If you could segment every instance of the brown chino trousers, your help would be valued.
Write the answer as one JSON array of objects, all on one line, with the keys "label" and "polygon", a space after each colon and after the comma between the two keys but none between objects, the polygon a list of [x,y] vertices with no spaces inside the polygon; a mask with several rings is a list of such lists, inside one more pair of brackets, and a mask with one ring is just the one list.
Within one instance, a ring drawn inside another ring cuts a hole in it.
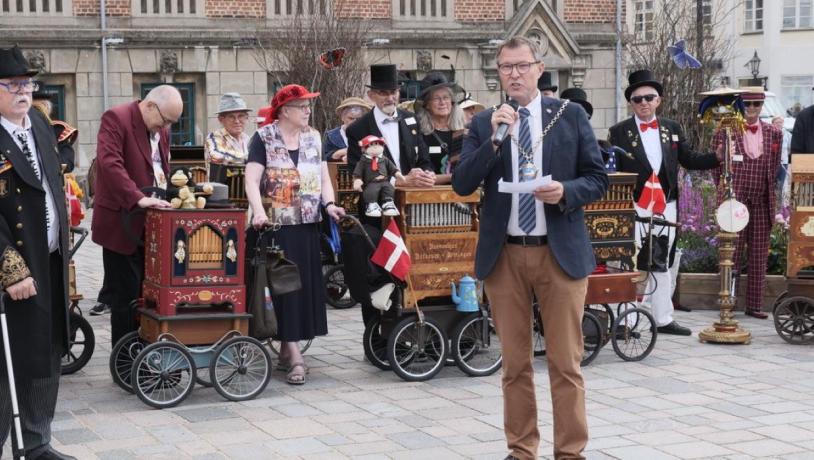
[{"label": "brown chino trousers", "polygon": [[588,278],[573,279],[563,272],[548,246],[523,247],[519,245],[505,244],[492,272],[485,280],[485,288],[502,345],[503,361],[502,387],[504,399],[504,429],[511,455],[523,460],[537,458],[540,436],[537,424],[537,406],[533,379],[532,332],[532,290],[539,301],[545,332],[546,351],[553,409],[554,453],[556,459],[584,459],[582,453],[588,441],[584,386],[580,365],[583,350],[582,319]]}]

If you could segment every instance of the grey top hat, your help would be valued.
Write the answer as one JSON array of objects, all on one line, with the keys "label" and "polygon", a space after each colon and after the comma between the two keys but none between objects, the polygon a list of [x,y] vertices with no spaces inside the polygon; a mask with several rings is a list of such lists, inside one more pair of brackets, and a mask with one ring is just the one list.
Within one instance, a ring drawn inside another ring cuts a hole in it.
[{"label": "grey top hat", "polygon": [[224,93],[220,98],[218,110],[215,113],[215,115],[232,112],[247,112],[253,110],[249,108],[239,93]]}]

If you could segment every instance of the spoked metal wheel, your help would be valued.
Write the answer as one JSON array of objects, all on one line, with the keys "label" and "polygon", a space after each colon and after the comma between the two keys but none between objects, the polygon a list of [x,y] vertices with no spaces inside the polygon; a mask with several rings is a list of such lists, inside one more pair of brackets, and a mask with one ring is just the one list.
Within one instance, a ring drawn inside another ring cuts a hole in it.
[{"label": "spoked metal wheel", "polygon": [[94,351],[95,343],[95,336],[93,328],[87,320],[79,313],[72,310],[69,315],[69,345],[66,355],[62,357],[61,368],[61,375],[73,374],[85,366],[91,358]]},{"label": "spoked metal wheel", "polygon": [[802,344],[814,340],[814,301],[808,297],[798,296],[783,299],[775,308],[773,314],[773,318],[776,331],[785,341],[791,344]]},{"label": "spoked metal wheel", "polygon": [[383,335],[381,323],[381,316],[377,316],[367,324],[363,336],[363,345],[365,356],[369,362],[378,368],[384,370],[391,370],[387,354],[388,346],[387,337]]},{"label": "spoked metal wheel", "polygon": [[604,344],[606,335],[605,331],[597,317],[590,310],[585,310],[583,314],[582,327],[584,346],[582,359],[580,365],[582,367],[586,366],[592,362],[596,357]]},{"label": "spoked metal wheel", "polygon": [[654,319],[648,311],[640,308],[629,308],[622,311],[614,323],[613,334],[611,338],[613,349],[619,357],[626,361],[640,361],[651,353],[656,343],[657,335],[657,327]]},{"label": "spoked metal wheel", "polygon": [[185,399],[191,392],[194,386],[196,371],[195,363],[189,351],[183,345],[167,341],[163,341],[149,344],[135,359],[131,376],[131,384],[136,395],[146,404],[159,409],[174,407]]},{"label": "spoked metal wheel", "polygon": [[785,290],[778,295],[773,302],[772,306],[772,310],[774,310],[783,300],[787,298],[789,294],[787,290]]},{"label": "spoked metal wheel", "polygon": [[432,318],[425,316],[423,324],[419,323],[417,316],[410,316],[400,321],[390,333],[388,341],[388,360],[393,370],[398,376],[407,381],[423,381],[431,379],[442,369],[445,364],[448,351],[448,339],[445,333],[438,323]]},{"label": "spoked metal wheel", "polygon": [[[281,342],[275,338],[271,338],[267,340],[267,344],[270,349],[275,356],[279,356]],[[304,354],[306,350],[310,347],[312,343],[311,339],[298,342],[300,353]]]},{"label": "spoked metal wheel", "polygon": [[225,398],[232,401],[241,401],[253,399],[265,389],[270,379],[272,370],[271,357],[260,341],[250,337],[233,337],[218,347],[214,354],[209,367],[211,381],[216,391]]},{"label": "spoked metal wheel", "polygon": [[350,296],[348,287],[344,280],[343,265],[334,265],[327,269],[324,275],[324,280],[328,304],[337,309],[346,309],[355,306],[357,302]]},{"label": "spoked metal wheel", "polygon": [[134,331],[125,335],[116,343],[111,351],[109,362],[109,368],[112,379],[118,386],[128,392],[133,393],[131,382],[131,373],[134,361],[141,351],[145,348],[146,344],[139,336],[138,331]]},{"label": "spoked metal wheel", "polygon": [[482,376],[491,375],[499,369],[502,363],[502,347],[492,319],[480,313],[476,313],[467,316],[457,325],[453,333],[452,342],[452,354],[458,367],[467,374],[471,376]]}]

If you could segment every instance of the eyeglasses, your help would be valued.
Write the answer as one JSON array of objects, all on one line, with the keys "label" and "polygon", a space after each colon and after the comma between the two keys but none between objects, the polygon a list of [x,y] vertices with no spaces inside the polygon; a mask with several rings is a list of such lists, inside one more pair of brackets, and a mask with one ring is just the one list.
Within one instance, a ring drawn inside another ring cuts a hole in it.
[{"label": "eyeglasses", "polygon": [[651,102],[659,96],[655,94],[647,94],[649,95],[637,96],[631,97],[630,99],[633,103],[638,104],[639,104],[643,101]]},{"label": "eyeglasses", "polygon": [[744,108],[745,107],[762,107],[763,105],[763,101],[743,101]]},{"label": "eyeglasses", "polygon": [[164,126],[168,126],[177,123],[177,120],[174,120],[166,118],[161,111],[158,105],[154,103],[153,104],[160,116],[162,120],[162,125]]},{"label": "eyeglasses", "polygon": [[429,100],[433,103],[439,104],[444,103],[448,103],[452,102],[452,97],[448,95],[446,96],[440,96],[432,98]]},{"label": "eyeglasses", "polygon": [[236,114],[232,113],[234,114],[229,114],[223,115],[223,119],[233,122],[245,122],[247,121],[249,117],[247,113],[242,113]]},{"label": "eyeglasses", "polygon": [[12,80],[11,82],[7,83],[0,82],[0,86],[4,87],[7,92],[14,94],[20,94],[20,93],[37,91],[40,87],[39,83],[32,80]]},{"label": "eyeglasses", "polygon": [[306,111],[310,111],[312,107],[310,103],[306,103],[308,104],[287,104],[286,107],[295,108],[296,108],[304,112]]},{"label": "eyeglasses", "polygon": [[518,74],[522,75],[527,73],[531,68],[532,65],[541,62],[539,61],[533,61],[531,62],[525,62],[513,64],[499,64],[498,67],[499,72],[504,75],[511,75],[516,68]]}]

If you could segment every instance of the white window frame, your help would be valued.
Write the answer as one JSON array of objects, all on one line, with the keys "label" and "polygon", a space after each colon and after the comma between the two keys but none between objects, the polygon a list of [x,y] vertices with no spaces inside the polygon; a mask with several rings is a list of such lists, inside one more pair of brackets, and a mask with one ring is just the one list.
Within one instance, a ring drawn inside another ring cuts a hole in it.
[{"label": "white window frame", "polygon": [[[206,17],[205,6],[205,0],[182,0],[184,8],[183,12],[179,12],[178,3],[179,0],[147,0],[147,12],[142,12],[142,0],[131,0],[131,13],[133,17],[149,17],[154,18],[158,17],[167,18],[181,18],[202,17]],[[155,12],[153,7],[155,1],[159,3],[159,12]],[[195,3],[195,13],[190,13],[192,3]],[[167,3],[169,3],[171,11],[167,12],[165,10]]]},{"label": "white window frame", "polygon": [[792,108],[795,103],[799,102],[803,108],[814,104],[814,94],[812,94],[812,87],[814,87],[814,75],[781,75],[781,102],[786,109]]},{"label": "white window frame", "polygon": [[[455,20],[455,0],[392,0],[392,16],[394,20],[404,21],[437,22],[449,22]],[[518,3],[518,9],[523,2],[522,1]]]},{"label": "white window frame", "polygon": [[[810,0],[783,0],[782,10],[783,14],[782,25],[782,29],[786,30],[791,29],[805,29],[814,28],[814,1]],[[807,10],[807,16],[802,16],[804,6]]]},{"label": "white window frame", "polygon": [[748,33],[753,32],[763,32],[764,23],[764,0],[744,0],[744,32]]},{"label": "white window frame", "polygon": [[7,16],[45,16],[56,17],[73,16],[73,9],[72,0],[61,0],[61,7],[62,11],[56,11],[56,8],[58,0],[47,0],[49,11],[43,11],[44,7],[44,0],[36,0],[35,5],[36,9],[33,12],[30,8],[30,0],[24,0],[21,5],[23,9],[17,10],[17,0],[8,0],[8,5],[9,11],[3,11],[3,4],[0,0],[0,17]]},{"label": "white window frame", "polygon": [[655,0],[635,0],[633,6],[633,15],[634,31],[637,41],[650,41],[653,37],[653,24],[655,12]]},{"label": "white window frame", "polygon": [[266,14],[268,18],[283,17],[306,16],[327,16],[332,14],[332,8],[333,2],[330,0],[266,0]]}]

